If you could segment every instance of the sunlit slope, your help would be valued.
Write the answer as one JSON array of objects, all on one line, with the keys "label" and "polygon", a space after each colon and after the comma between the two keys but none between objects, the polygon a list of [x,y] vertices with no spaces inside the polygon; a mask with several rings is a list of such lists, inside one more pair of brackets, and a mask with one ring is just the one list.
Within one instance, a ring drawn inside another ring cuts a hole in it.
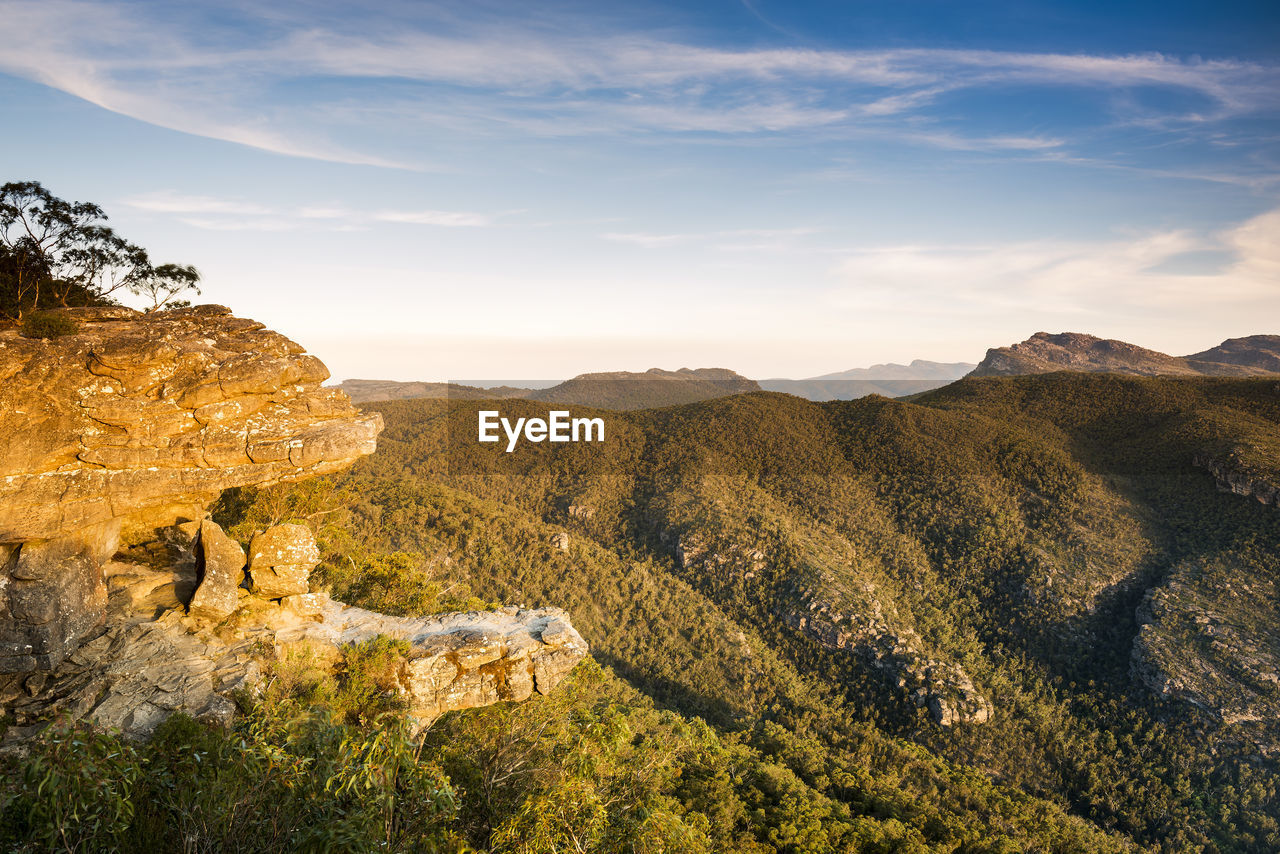
[{"label": "sunlit slope", "polygon": [[[1273,647],[1274,573],[1265,556],[1280,553],[1280,511],[1258,500],[1274,482],[1280,397],[1274,380],[1131,378],[1100,373],[965,380],[906,403],[879,398],[818,404],[782,394],[754,393],[662,409],[609,414],[609,440],[603,445],[523,445],[513,455],[491,454],[459,439],[474,429],[476,404],[411,401],[377,405],[389,423],[378,454],[357,472],[397,546],[437,551],[485,597],[566,605],[603,660],[659,701],[731,726],[802,708],[826,748],[837,752],[839,720],[862,720],[1147,841],[1165,837],[1173,826],[1207,828],[1192,834],[1267,838],[1275,787],[1243,793],[1234,788],[1277,741],[1267,669]],[[546,404],[504,400],[504,415],[545,415]],[[1231,625],[1218,647],[1187,628]],[[1203,674],[1179,687],[1164,676],[1181,668]],[[1222,593],[1224,576],[1241,580],[1235,596]],[[569,534],[568,551],[551,544],[561,532]]]}]

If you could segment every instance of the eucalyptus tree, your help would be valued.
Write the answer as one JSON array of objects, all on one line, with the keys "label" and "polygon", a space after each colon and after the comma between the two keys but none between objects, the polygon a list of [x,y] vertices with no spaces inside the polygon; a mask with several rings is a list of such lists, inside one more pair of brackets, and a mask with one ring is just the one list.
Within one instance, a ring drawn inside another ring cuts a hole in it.
[{"label": "eucalyptus tree", "polygon": [[0,185],[0,313],[20,321],[26,312],[43,308],[110,303],[118,293],[129,292],[152,299],[152,309],[175,305],[179,294],[195,289],[200,277],[194,267],[174,264],[153,265],[145,249],[123,238],[106,224],[107,216],[101,207],[91,202],[69,202],[53,195],[37,181],[19,181]]}]

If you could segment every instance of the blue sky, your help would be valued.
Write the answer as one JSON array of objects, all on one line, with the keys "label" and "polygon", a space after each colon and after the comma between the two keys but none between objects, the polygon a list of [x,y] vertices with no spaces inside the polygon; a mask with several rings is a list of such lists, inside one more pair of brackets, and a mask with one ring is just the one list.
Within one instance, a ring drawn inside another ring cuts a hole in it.
[{"label": "blue sky", "polygon": [[60,196],[102,203],[118,229],[162,259],[196,264],[205,275],[205,297],[288,333],[325,359],[336,378],[562,377],[589,370],[721,365],[755,376],[809,376],[882,361],[969,360],[1038,331],[1087,331],[1181,354],[1239,335],[1280,331],[1280,20],[1275,3],[800,2],[530,3],[188,3],[0,0],[0,100],[8,129],[0,138],[5,180],[36,178]]}]

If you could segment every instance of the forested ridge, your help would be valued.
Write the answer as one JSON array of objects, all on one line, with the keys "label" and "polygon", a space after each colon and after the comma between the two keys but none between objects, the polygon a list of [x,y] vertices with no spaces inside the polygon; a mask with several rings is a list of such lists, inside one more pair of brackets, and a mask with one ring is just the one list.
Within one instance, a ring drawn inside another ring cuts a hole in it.
[{"label": "forested ridge", "polygon": [[[335,676],[289,660],[228,736],[176,718],[150,747],[119,749],[101,775],[123,810],[103,818],[104,836],[126,851],[148,843],[180,849],[181,828],[194,822],[218,850],[619,851],[1272,851],[1280,848],[1276,666],[1280,508],[1255,500],[1280,481],[1280,389],[1275,380],[1148,378],[1067,373],[965,380],[905,402],[878,397],[820,404],[777,393],[752,393],[662,409],[607,414],[609,437],[603,445],[524,445],[514,454],[462,442],[485,403],[418,399],[371,404],[387,421],[377,454],[331,480],[225,494],[214,516],[241,538],[273,521],[303,521],[315,529],[326,557],[319,574],[335,598],[389,612],[415,613],[503,604],[564,607],[594,655],[549,698],[446,715],[416,744],[407,737],[376,649],[354,648]],[[5,816],[12,839],[36,839],[42,826],[29,789],[11,781]],[[211,793],[181,815],[164,794],[177,787]],[[545,403],[502,401],[504,416],[545,414]],[[195,745],[208,760],[198,767],[172,759]],[[51,738],[43,768],[71,761]]]}]

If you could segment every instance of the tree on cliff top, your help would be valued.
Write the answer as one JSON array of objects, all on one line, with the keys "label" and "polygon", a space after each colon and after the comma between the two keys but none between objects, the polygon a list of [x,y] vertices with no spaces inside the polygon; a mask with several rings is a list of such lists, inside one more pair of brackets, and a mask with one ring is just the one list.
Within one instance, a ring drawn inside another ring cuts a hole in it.
[{"label": "tree on cliff top", "polygon": [[179,305],[178,295],[195,287],[200,275],[194,267],[174,264],[153,265],[145,249],[122,238],[104,222],[108,219],[100,206],[87,202],[68,202],[53,195],[36,181],[21,181],[0,185],[0,316],[20,321],[25,313],[43,308],[111,304],[115,293],[126,291],[152,299],[152,309]]}]

